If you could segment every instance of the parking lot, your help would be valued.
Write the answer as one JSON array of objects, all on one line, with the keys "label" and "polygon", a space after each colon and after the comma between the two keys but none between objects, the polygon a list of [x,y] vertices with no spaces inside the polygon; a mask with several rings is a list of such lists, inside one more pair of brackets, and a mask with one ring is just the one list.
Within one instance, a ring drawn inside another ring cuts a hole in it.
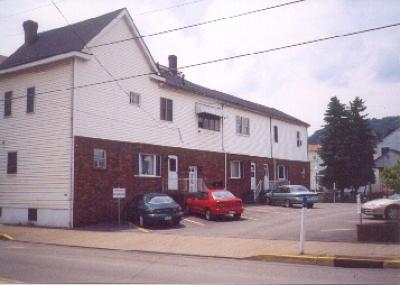
[{"label": "parking lot", "polygon": [[[258,205],[246,205],[245,210],[240,220],[236,221],[228,217],[214,221],[208,221],[200,216],[186,216],[178,227],[159,226],[147,228],[142,228],[132,225],[134,231],[140,231],[146,233],[175,234],[197,236],[218,236],[248,238],[278,240],[298,240],[299,236],[301,209],[300,207],[286,208],[280,206]],[[356,226],[359,222],[359,216],[356,212],[356,204],[344,203],[338,203],[334,204],[326,203],[317,203],[313,209],[307,209],[306,214],[306,239],[311,241],[325,241],[356,242]],[[378,222],[380,221],[364,217],[364,222]]]}]

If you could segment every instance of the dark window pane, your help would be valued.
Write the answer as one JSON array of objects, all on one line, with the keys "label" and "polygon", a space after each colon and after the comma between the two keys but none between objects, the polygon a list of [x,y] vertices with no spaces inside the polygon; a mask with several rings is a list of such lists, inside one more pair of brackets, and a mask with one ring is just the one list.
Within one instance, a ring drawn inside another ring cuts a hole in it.
[{"label": "dark window pane", "polygon": [[33,87],[27,89],[27,113],[31,113],[34,112],[34,106],[35,92],[35,88]]},{"label": "dark window pane", "polygon": [[274,141],[277,142],[278,142],[278,127],[276,126],[274,126]]},{"label": "dark window pane", "polygon": [[160,98],[160,119],[162,120],[166,120],[166,99],[164,98]]},{"label": "dark window pane", "polygon": [[12,92],[10,91],[5,93],[4,110],[4,116],[10,116],[12,112]]},{"label": "dark window pane", "polygon": [[166,110],[167,108],[166,120],[171,121],[173,121],[173,101],[169,99],[166,100],[167,105]]},{"label": "dark window pane", "polygon": [[37,209],[29,208],[28,211],[28,221],[37,221]]},{"label": "dark window pane", "polygon": [[169,165],[169,170],[175,172],[176,170],[176,159],[170,158],[169,161],[170,167]]},{"label": "dark window pane", "polygon": [[156,174],[157,176],[161,176],[161,160],[159,155],[156,155]]},{"label": "dark window pane", "polygon": [[17,152],[10,152],[8,153],[7,168],[7,174],[16,174],[17,172]]}]

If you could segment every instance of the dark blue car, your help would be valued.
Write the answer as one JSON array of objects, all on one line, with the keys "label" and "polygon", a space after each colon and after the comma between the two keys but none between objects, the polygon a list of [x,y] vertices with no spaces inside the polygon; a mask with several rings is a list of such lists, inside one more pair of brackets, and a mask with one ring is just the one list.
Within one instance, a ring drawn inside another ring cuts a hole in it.
[{"label": "dark blue car", "polygon": [[145,194],[141,194],[136,196],[133,201],[131,205],[131,219],[142,227],[144,227],[158,223],[167,223],[173,225],[178,225],[182,219],[183,213],[182,208],[169,196],[165,194],[161,193],[149,193]]}]

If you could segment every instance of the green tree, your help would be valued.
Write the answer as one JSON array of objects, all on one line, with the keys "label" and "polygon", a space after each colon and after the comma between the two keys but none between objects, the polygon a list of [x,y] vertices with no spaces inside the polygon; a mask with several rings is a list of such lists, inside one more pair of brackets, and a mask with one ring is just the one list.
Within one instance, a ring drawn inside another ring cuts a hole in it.
[{"label": "green tree", "polygon": [[400,193],[400,160],[398,160],[396,164],[392,166],[385,169],[384,170],[381,175],[384,184],[390,188],[390,189],[394,189],[396,192]]},{"label": "green tree", "polygon": [[328,105],[327,111],[325,113],[324,119],[325,123],[323,136],[321,138],[321,147],[319,154],[324,162],[321,165],[326,167],[323,172],[324,176],[323,181],[328,187],[332,187],[334,182],[336,184],[336,188],[340,190],[342,194],[341,197],[344,198],[344,189],[351,186],[350,182],[349,165],[350,158],[349,153],[349,112],[346,112],[345,105],[341,103],[337,97],[332,97]]},{"label": "green tree", "polygon": [[376,145],[376,138],[368,124],[367,114],[363,114],[366,110],[365,103],[361,98],[357,97],[350,103],[350,109],[348,113],[349,117],[349,129],[347,143],[348,158],[351,159],[348,161],[349,181],[350,187],[352,188],[353,198],[355,198],[355,192],[360,186],[364,186],[370,183],[375,183],[375,178],[373,170],[374,164],[374,158],[373,156]]}]

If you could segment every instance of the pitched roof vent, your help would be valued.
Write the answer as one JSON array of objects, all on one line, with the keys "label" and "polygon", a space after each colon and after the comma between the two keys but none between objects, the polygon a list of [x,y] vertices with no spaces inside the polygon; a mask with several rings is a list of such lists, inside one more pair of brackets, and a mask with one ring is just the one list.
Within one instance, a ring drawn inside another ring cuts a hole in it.
[{"label": "pitched roof vent", "polygon": [[25,35],[25,45],[29,45],[33,43],[37,40],[38,36],[37,33],[38,27],[38,23],[31,20],[26,20],[28,21],[23,22],[23,26]]},{"label": "pitched roof vent", "polygon": [[169,70],[173,75],[177,75],[177,56],[175,55],[170,55],[168,56],[169,66]]}]

